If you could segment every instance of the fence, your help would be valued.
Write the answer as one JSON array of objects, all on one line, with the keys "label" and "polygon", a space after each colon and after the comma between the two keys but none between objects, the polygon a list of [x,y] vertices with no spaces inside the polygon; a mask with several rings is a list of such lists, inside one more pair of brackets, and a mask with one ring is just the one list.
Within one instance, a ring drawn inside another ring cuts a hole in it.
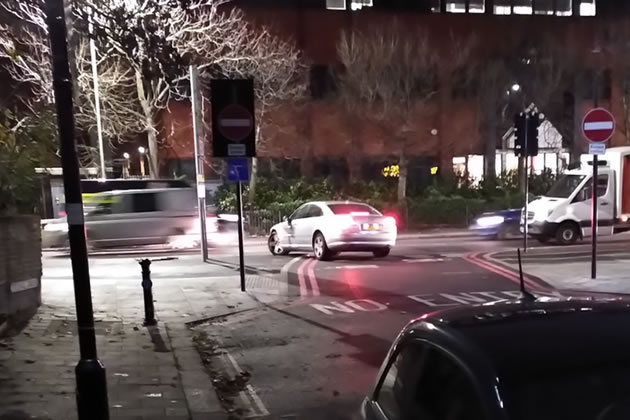
[{"label": "fence", "polygon": [[266,236],[269,232],[272,226],[282,221],[284,215],[281,211],[259,210],[250,210],[246,212],[246,220],[247,232],[252,236]]}]

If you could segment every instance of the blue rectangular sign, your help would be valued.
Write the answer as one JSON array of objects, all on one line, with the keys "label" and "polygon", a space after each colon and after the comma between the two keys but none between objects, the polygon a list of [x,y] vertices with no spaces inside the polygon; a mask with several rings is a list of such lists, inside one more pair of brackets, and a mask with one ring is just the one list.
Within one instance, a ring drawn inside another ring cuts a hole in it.
[{"label": "blue rectangular sign", "polygon": [[249,179],[248,163],[248,159],[244,158],[231,158],[227,160],[227,177],[228,181],[233,182],[247,182]]}]

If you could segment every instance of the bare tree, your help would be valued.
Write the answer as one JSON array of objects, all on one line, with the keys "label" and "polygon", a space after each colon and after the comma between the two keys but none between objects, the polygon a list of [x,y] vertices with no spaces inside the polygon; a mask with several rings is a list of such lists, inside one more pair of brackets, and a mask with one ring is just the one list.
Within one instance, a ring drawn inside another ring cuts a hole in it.
[{"label": "bare tree", "polygon": [[338,55],[344,68],[340,78],[340,99],[346,110],[353,114],[355,119],[370,119],[388,130],[394,150],[399,162],[398,201],[403,205],[406,197],[409,147],[418,139],[416,122],[419,116],[426,111],[426,105],[437,92],[437,57],[430,46],[427,34],[423,31],[417,31],[404,35],[396,23],[385,27],[347,34],[343,34],[338,45]]},{"label": "bare tree", "polygon": [[[307,86],[305,67],[300,52],[292,41],[285,40],[272,34],[267,27],[256,28],[247,22],[241,10],[233,8],[222,12],[214,5],[186,15],[181,15],[180,29],[173,32],[172,36],[176,47],[183,56],[191,57],[197,64],[202,78],[207,79],[214,77],[241,78],[250,78],[254,81],[256,117],[257,124],[255,136],[257,150],[263,151],[266,145],[265,131],[273,121],[267,118],[268,112],[279,104],[298,103],[303,101]],[[251,201],[256,193],[257,171],[257,159],[253,158],[249,194]]]}]

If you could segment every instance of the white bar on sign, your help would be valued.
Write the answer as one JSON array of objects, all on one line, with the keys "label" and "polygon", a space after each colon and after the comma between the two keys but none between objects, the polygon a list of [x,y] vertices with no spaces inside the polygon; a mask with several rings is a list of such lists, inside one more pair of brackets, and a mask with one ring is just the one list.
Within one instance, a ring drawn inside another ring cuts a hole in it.
[{"label": "white bar on sign", "polygon": [[245,156],[246,154],[246,146],[243,144],[228,144],[227,151],[228,156],[233,157],[238,157]]},{"label": "white bar on sign", "polygon": [[220,120],[220,125],[223,127],[248,127],[251,125],[251,121],[248,119],[226,118]]},{"label": "white bar on sign", "polygon": [[598,130],[613,129],[613,122],[611,121],[606,121],[602,122],[590,122],[584,123],[584,130]]}]

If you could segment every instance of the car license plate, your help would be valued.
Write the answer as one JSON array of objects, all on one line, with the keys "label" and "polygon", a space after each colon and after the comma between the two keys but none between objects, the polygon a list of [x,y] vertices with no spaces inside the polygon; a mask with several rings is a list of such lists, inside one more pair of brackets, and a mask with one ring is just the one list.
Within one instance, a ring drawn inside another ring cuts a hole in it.
[{"label": "car license plate", "polygon": [[365,223],[363,224],[362,225],[362,230],[367,231],[380,231],[381,229],[381,225],[379,224],[373,224]]}]

